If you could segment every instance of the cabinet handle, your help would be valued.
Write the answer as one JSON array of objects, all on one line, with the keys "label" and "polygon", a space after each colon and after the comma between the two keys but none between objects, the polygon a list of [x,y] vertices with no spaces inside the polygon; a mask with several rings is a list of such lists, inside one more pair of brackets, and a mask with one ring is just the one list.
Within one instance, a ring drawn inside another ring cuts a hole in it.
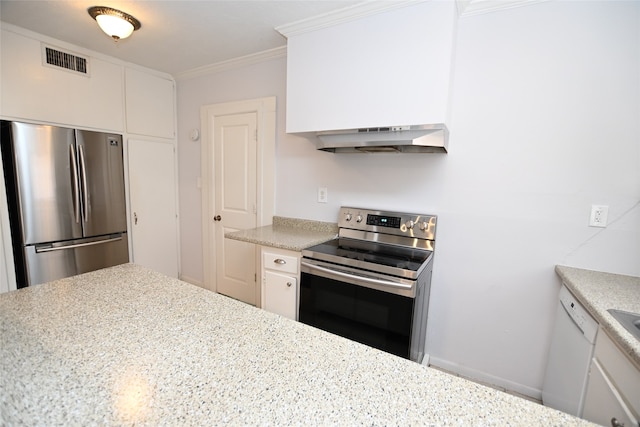
[{"label": "cabinet handle", "polygon": [[273,262],[277,264],[283,265],[286,264],[286,261],[282,259],[275,259]]},{"label": "cabinet handle", "polygon": [[611,420],[611,423],[612,427],[624,427],[624,423],[619,422],[614,416]]},{"label": "cabinet handle", "polygon": [[[291,282],[287,282],[287,287],[291,287],[292,285],[292,283]],[[618,426],[613,426],[616,427]]]},{"label": "cabinet handle", "polygon": [[217,216],[214,216],[213,220],[216,221],[221,221],[221,216],[219,215],[215,215]]}]

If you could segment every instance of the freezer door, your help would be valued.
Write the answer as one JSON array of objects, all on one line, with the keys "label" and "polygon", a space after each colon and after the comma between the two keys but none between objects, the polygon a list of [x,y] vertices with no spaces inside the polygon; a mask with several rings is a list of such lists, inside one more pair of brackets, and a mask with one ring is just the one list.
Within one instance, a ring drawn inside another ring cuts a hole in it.
[{"label": "freezer door", "polygon": [[79,197],[76,176],[77,170],[74,164],[76,153],[74,143],[74,130],[57,127],[13,122],[11,126],[16,184],[18,196],[17,201],[24,244],[29,244],[78,238],[82,238],[82,230],[79,215]]},{"label": "freezer door", "polygon": [[83,207],[82,214],[85,237],[121,232],[127,230],[125,199],[122,136],[82,130],[76,130],[76,136]]},{"label": "freezer door", "polygon": [[28,280],[27,286],[31,286],[95,270],[129,262],[127,233],[113,235],[58,243],[28,246],[24,248]]}]

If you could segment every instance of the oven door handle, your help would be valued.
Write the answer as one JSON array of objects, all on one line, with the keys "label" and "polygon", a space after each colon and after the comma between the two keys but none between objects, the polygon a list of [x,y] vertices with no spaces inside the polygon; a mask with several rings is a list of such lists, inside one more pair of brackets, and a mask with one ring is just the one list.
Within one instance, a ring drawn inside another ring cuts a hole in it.
[{"label": "oven door handle", "polygon": [[303,265],[311,269],[315,269],[321,271],[338,276],[351,279],[355,279],[374,284],[378,285],[410,290],[414,287],[413,286],[384,280],[371,278],[357,275],[357,276],[327,268],[301,261],[301,265]]}]

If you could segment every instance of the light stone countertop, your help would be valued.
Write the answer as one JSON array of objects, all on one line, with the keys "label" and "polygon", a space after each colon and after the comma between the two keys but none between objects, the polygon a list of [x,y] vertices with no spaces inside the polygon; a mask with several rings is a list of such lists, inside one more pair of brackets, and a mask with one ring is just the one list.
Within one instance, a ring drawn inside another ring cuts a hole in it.
[{"label": "light stone countertop", "polygon": [[585,421],[523,399],[427,367],[259,309],[130,263],[0,295],[0,425],[99,426],[126,425],[153,426],[268,425],[324,425],[549,426],[591,425]]},{"label": "light stone countertop", "polygon": [[336,237],[338,232],[338,227],[336,223],[332,223],[274,216],[272,225],[226,233],[225,238],[237,240],[267,246],[296,251],[300,251],[308,247],[328,241]]},{"label": "light stone countertop", "polygon": [[556,272],[569,289],[582,304],[585,308],[629,357],[640,368],[640,341],[624,328],[607,310],[614,309],[636,313],[640,313],[640,277],[621,275],[594,271],[564,266],[556,266]]}]

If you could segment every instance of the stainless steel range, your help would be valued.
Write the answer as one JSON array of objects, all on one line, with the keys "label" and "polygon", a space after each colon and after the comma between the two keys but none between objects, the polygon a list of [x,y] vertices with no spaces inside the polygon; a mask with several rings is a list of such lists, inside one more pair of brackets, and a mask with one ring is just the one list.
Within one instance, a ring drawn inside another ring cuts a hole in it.
[{"label": "stainless steel range", "polygon": [[402,213],[346,207],[342,207],[338,216],[339,235],[336,239],[302,250],[299,321],[420,363],[425,356],[425,340],[437,218],[433,215]]}]

